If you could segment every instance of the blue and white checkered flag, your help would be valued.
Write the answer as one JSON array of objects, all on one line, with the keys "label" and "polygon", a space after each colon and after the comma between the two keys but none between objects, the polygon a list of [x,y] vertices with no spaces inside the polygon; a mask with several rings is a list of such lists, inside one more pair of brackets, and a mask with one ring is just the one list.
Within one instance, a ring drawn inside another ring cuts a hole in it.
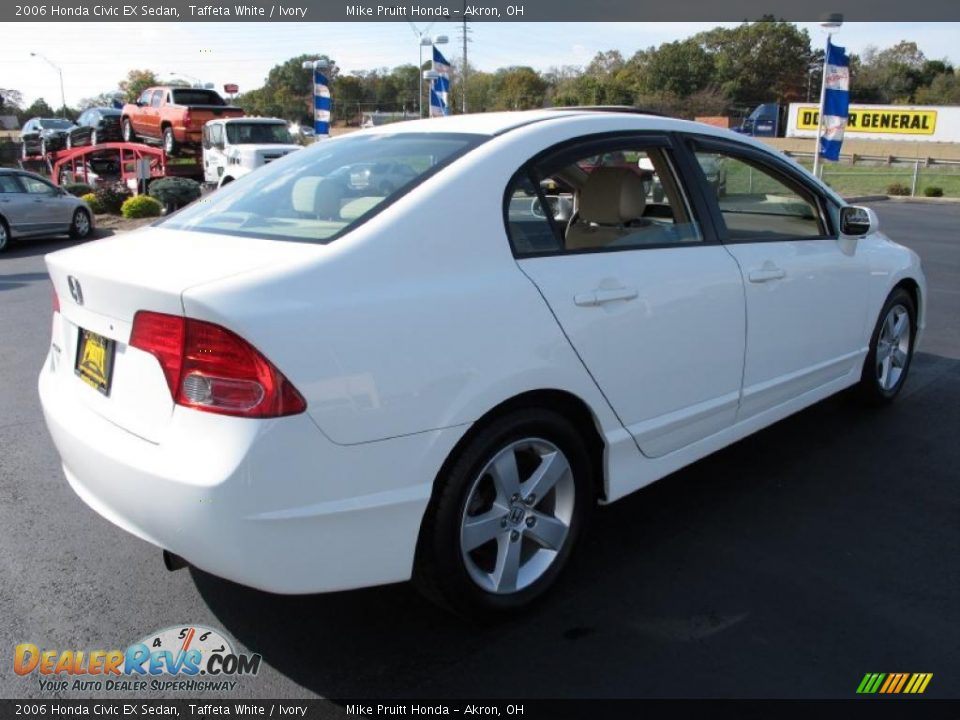
[{"label": "blue and white checkered flag", "polygon": [[849,59],[843,47],[835,46],[828,41],[826,60],[824,70],[824,101],[822,110],[823,116],[820,129],[819,148],[820,157],[829,160],[838,161],[848,117],[849,103]]},{"label": "blue and white checkered flag", "polygon": [[430,117],[450,115],[449,100],[450,75],[451,65],[434,45],[432,64],[433,69],[439,76],[432,81],[430,92]]}]

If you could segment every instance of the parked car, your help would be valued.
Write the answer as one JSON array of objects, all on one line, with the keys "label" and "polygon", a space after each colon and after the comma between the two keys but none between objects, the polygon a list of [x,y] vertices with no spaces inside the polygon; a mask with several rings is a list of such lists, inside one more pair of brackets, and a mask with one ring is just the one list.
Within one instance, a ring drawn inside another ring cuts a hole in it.
[{"label": "parked car", "polygon": [[201,145],[203,125],[213,119],[244,116],[244,111],[238,107],[228,106],[221,96],[212,90],[201,88],[167,87],[151,87],[143,92],[136,102],[124,105],[121,116],[122,137],[127,142],[140,141],[162,143],[165,152],[169,155],[174,155],[184,147],[195,147]]},{"label": "parked car", "polygon": [[66,138],[74,125],[71,121],[61,118],[44,118],[36,117],[26,121],[21,130],[21,154],[23,158],[41,155],[63,149],[66,145]]},{"label": "parked car", "polygon": [[75,127],[70,130],[67,136],[66,144],[68,148],[83,146],[91,146],[106,142],[117,142],[122,140],[122,135],[120,123],[121,113],[119,109],[104,107],[95,107],[84,111],[79,117]]},{"label": "parked car", "polygon": [[0,253],[7,248],[12,238],[45,237],[67,234],[76,239],[87,238],[93,229],[93,214],[84,201],[57,187],[41,176],[29,172],[0,167]]},{"label": "parked car", "polygon": [[[38,380],[41,404],[68,481],[82,499],[105,518],[165,551],[169,566],[192,565],[243,584],[278,593],[331,591],[413,579],[427,596],[464,614],[495,614],[527,606],[555,583],[598,502],[609,503],[831,395],[852,387],[870,404],[888,403],[902,390],[927,316],[926,284],[917,254],[882,235],[873,210],[850,205],[796,163],[754,140],[715,127],[650,115],[572,109],[443,117],[360,131],[290,154],[149,228],[46,256],[56,295],[50,350]],[[358,197],[329,177],[344,166],[397,162],[417,169],[415,179],[383,198],[374,186]],[[664,189],[664,202],[648,205],[644,179],[630,167],[580,167],[586,158],[617,152],[648,160]],[[727,193],[718,199],[698,159],[710,156],[727,168]],[[541,181],[553,178],[572,191],[548,196]]]}]

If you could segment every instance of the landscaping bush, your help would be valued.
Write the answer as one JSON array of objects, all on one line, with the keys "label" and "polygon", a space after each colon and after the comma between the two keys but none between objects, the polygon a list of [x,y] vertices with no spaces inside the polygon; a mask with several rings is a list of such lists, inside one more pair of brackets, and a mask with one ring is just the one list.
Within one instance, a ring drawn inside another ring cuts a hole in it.
[{"label": "landscaping bush", "polygon": [[94,193],[101,212],[113,214],[119,214],[122,206],[125,201],[133,195],[127,187],[122,184],[115,183],[110,185],[106,185],[99,188]]},{"label": "landscaping bush", "polygon": [[88,184],[82,183],[68,183],[63,186],[64,189],[73,196],[80,197],[94,192],[94,188]]},{"label": "landscaping bush", "polygon": [[162,204],[157,200],[144,194],[127,199],[123,204],[121,208],[121,213],[124,218],[130,219],[156,217],[162,214]]},{"label": "landscaping bush", "polygon": [[893,183],[887,186],[887,194],[894,196],[909,196],[911,192],[910,186],[898,182],[897,183]]},{"label": "landscaping bush", "polygon": [[172,177],[157,179],[150,184],[148,192],[151,197],[155,198],[162,204],[166,211],[171,212],[183,207],[201,196],[201,184],[188,178]]},{"label": "landscaping bush", "polygon": [[924,195],[927,197],[943,197],[944,193],[943,188],[938,186],[929,186],[924,189]]},{"label": "landscaping bush", "polygon": [[101,214],[103,210],[96,196],[93,192],[81,196],[81,199],[86,202],[90,209],[95,214]]}]

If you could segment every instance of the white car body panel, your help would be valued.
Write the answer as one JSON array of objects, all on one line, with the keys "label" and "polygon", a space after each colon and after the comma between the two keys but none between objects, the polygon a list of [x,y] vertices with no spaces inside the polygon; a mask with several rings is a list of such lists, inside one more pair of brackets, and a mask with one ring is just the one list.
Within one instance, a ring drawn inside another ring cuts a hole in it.
[{"label": "white car body panel", "polygon": [[[604,499],[610,502],[856,382],[876,318],[891,288],[905,279],[917,284],[920,296],[919,327],[924,327],[926,289],[916,256],[877,233],[864,238],[782,243],[695,246],[515,260],[504,228],[503,199],[508,180],[524,160],[572,136],[626,129],[694,132],[731,138],[725,131],[666,118],[571,112],[463,116],[374,128],[373,135],[411,131],[501,133],[434,175],[344,236],[324,246],[154,228],[47,256],[61,305],[39,387],[45,416],[71,485],[92,508],[123,528],[218,575],[274,592],[313,592],[392,582],[410,578],[420,524],[440,468],[474,423],[502,403],[532,390],[562,391],[585,403],[604,446]],[[127,345],[134,313],[142,308],[222,324],[262,351],[307,400],[307,413],[269,420],[232,418],[174,406],[155,358]],[[109,399],[77,380],[73,372],[78,326],[118,341],[115,382]],[[572,298],[615,282],[638,288],[637,300],[582,308]],[[754,286],[740,276],[771,259],[788,270],[785,279]],[[83,282],[85,306],[71,303],[67,276]],[[771,152],[760,144],[735,135],[736,140]]]}]

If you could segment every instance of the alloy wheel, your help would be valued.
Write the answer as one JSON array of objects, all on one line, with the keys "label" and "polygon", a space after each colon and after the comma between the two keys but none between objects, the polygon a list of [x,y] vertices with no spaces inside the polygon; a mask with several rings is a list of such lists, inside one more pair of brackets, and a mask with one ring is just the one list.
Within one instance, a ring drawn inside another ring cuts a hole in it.
[{"label": "alloy wheel", "polygon": [[909,359],[911,340],[910,314],[903,305],[897,304],[891,307],[883,321],[877,342],[876,357],[876,365],[877,381],[882,389],[889,392],[895,388],[900,381]]},{"label": "alloy wheel", "polygon": [[576,499],[575,483],[570,463],[562,451],[551,442],[538,438],[526,438],[512,443],[497,452],[477,476],[468,494],[461,520],[460,539],[461,556],[471,580],[482,589],[495,594],[510,594],[528,587],[544,575],[553,563],[569,535]]},{"label": "alloy wheel", "polygon": [[81,238],[86,237],[90,230],[90,220],[86,212],[82,210],[76,210],[74,217],[74,229],[76,237]]}]

